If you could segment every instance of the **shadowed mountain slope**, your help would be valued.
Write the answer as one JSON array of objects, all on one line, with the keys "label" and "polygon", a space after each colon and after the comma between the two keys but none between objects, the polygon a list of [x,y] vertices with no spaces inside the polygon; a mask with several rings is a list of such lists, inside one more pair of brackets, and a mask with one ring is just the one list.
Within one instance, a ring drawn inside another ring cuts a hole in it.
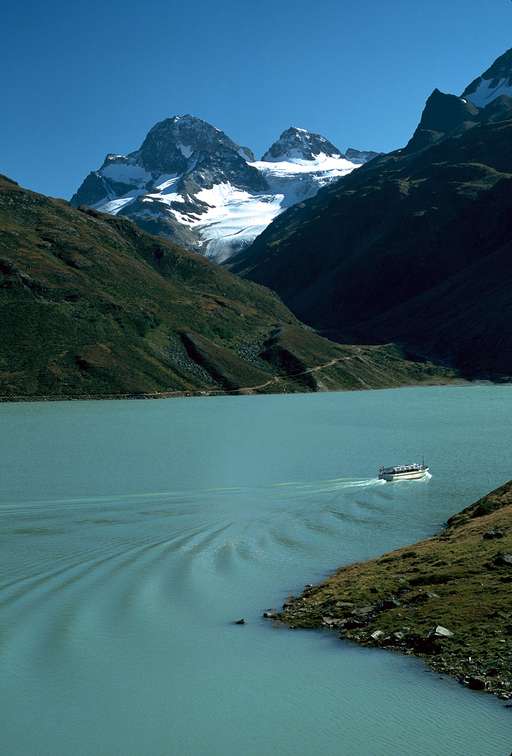
[{"label": "shadowed mountain slope", "polygon": [[481,109],[467,100],[435,91],[427,102],[419,127],[405,149],[377,158],[322,191],[317,196],[290,209],[274,221],[250,248],[230,260],[230,270],[274,289],[297,316],[334,339],[369,343],[397,342],[419,356],[447,363],[471,377],[507,378],[512,375],[512,273],[511,245],[512,190],[512,98],[501,94]]}]

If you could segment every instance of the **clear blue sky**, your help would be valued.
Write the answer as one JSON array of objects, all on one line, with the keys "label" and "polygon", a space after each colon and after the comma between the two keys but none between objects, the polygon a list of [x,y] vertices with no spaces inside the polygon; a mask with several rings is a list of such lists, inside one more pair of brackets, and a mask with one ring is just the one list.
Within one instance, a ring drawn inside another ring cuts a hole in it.
[{"label": "clear blue sky", "polygon": [[391,150],[405,143],[417,123],[425,100],[434,87],[457,94],[512,44],[512,2],[508,0],[270,0],[90,0],[83,2],[28,0],[22,3],[2,3],[2,43],[0,53],[1,116],[0,123],[0,170],[35,191],[69,198],[88,172],[99,167],[107,151],[123,153],[137,148],[153,123],[171,115],[189,113],[204,118],[260,155],[287,126],[294,125],[320,132],[339,146]]}]

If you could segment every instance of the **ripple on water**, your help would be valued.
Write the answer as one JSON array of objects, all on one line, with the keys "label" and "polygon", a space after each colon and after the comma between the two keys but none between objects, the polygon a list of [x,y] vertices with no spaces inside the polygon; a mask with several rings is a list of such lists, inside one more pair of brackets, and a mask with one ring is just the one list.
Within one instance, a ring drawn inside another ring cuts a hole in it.
[{"label": "ripple on water", "polygon": [[[510,751],[511,719],[496,702],[429,674],[418,661],[343,644],[332,636],[275,629],[260,620],[262,610],[343,563],[364,559],[431,534],[452,513],[507,477],[512,395],[498,387],[487,390],[416,390],[364,394],[150,403],[74,403],[39,407],[36,422],[28,406],[10,408],[0,429],[4,497],[0,504],[0,646],[4,686],[1,752],[26,756],[203,755],[262,754],[271,748],[281,755],[369,756],[493,756]],[[384,459],[418,454],[427,451],[435,476],[427,483],[392,485],[367,476]],[[468,470],[462,481],[452,477],[454,463]],[[19,466],[19,459],[31,459],[30,477]],[[229,623],[242,615],[249,623],[242,629]],[[483,464],[490,479],[482,483],[478,470]]]}]

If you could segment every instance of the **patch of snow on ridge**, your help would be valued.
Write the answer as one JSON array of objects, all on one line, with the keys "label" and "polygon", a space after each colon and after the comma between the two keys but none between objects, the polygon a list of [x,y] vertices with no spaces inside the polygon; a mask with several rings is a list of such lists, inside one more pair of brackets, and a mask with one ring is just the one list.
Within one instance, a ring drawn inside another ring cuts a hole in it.
[{"label": "patch of snow on ridge", "polygon": [[155,189],[160,192],[164,192],[174,186],[178,182],[181,177],[179,174],[162,174],[154,183]]},{"label": "patch of snow on ridge", "polygon": [[474,92],[470,93],[466,92],[465,96],[475,107],[483,108],[499,96],[503,95],[512,96],[512,86],[508,77],[500,80],[493,87],[494,79],[482,79]]},{"label": "patch of snow on ridge", "polygon": [[320,188],[360,167],[360,165],[351,162],[340,156],[329,156],[321,153],[312,160],[293,160],[272,162],[260,161],[250,164],[263,173],[272,192],[283,195],[283,200],[281,204],[281,211],[299,202],[314,196]]},{"label": "patch of snow on ridge", "polygon": [[107,213],[113,215],[117,215],[121,209],[131,203],[136,197],[139,193],[135,192],[121,198],[104,201],[96,204],[95,208],[101,212]]},{"label": "patch of snow on ridge", "polygon": [[336,175],[343,175],[360,166],[339,156],[328,156],[323,153],[319,153],[313,160],[306,160],[302,158],[294,158],[289,160],[269,161],[257,161],[250,164],[259,170],[278,173],[282,175],[287,175],[301,173],[331,172],[336,170]]},{"label": "patch of snow on ridge", "polygon": [[164,194],[156,193],[149,193],[145,196],[149,199],[144,198],[142,201],[144,202],[149,201],[157,201],[165,204],[170,205],[174,202],[185,203],[185,199],[181,194],[174,192]]},{"label": "patch of snow on ridge", "polygon": [[184,157],[188,159],[192,154],[193,150],[189,145],[185,145],[181,143],[178,143],[178,147],[181,153]]}]

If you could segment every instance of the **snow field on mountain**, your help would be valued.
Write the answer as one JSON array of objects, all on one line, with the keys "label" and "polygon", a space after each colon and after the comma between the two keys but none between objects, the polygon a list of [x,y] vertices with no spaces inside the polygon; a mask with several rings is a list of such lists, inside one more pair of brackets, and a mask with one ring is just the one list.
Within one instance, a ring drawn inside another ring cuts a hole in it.
[{"label": "snow field on mountain", "polygon": [[502,95],[512,96],[512,86],[509,78],[503,78],[493,87],[493,79],[482,79],[478,87],[473,93],[467,94],[465,96],[475,107],[483,108],[488,104],[498,97]]},{"label": "snow field on mountain", "polygon": [[[101,171],[104,176],[127,183],[137,183],[138,187],[122,197],[99,202],[95,208],[115,215],[140,196],[147,207],[143,215],[168,212],[180,223],[197,231],[207,256],[221,262],[253,241],[279,213],[292,205],[315,195],[319,188],[348,173],[360,166],[339,156],[328,156],[322,152],[310,160],[293,158],[277,161],[256,161],[248,164],[263,173],[271,193],[253,193],[240,189],[228,182],[219,183],[210,188],[201,190],[186,198],[176,190],[182,176],[175,174],[164,174],[153,181],[153,190],[146,191],[145,184],[151,176],[137,165],[116,163],[105,166]],[[196,201],[195,212],[183,212],[173,206],[177,203],[185,204],[187,200]]]},{"label": "snow field on mountain", "polygon": [[281,210],[283,194],[272,195],[253,194],[237,189],[228,183],[215,185],[212,189],[201,190],[195,197],[201,201],[207,203],[209,207],[206,213],[202,215],[200,220],[190,224],[196,228],[205,244],[206,255],[220,262],[230,256],[235,249],[240,249],[253,241],[269,224]]}]

